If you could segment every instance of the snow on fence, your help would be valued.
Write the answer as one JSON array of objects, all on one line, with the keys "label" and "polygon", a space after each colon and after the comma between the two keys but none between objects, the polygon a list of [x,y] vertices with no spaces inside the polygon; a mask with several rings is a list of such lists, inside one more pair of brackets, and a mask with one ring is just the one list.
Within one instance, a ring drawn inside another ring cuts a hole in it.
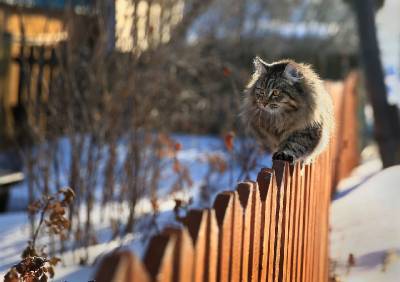
[{"label": "snow on fence", "polygon": [[329,208],[332,185],[348,172],[357,162],[357,134],[355,134],[357,128],[355,87],[357,76],[351,73],[344,83],[326,83],[334,98],[338,122],[336,139],[330,146],[313,164],[302,167],[300,165],[290,166],[286,162],[275,161],[272,168],[262,169],[256,181],[239,183],[236,190],[219,193],[211,209],[191,210],[182,221],[182,228],[167,228],[152,238],[142,261],[128,251],[117,251],[103,259],[96,274],[95,281],[138,281],[142,282],[155,281],[296,281],[318,282],[328,281],[328,248]]}]

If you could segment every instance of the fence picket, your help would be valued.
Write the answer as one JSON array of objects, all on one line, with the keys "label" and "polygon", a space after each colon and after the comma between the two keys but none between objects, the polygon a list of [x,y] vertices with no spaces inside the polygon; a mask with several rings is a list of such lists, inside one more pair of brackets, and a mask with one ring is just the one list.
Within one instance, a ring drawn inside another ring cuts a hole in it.
[{"label": "fence picket", "polygon": [[289,181],[288,187],[290,198],[288,202],[288,221],[287,238],[287,242],[285,255],[284,260],[283,281],[290,281],[290,277],[292,272],[292,260],[294,245],[295,236],[294,232],[295,228],[295,215],[296,211],[294,210],[296,198],[296,185],[295,187],[296,182],[295,175],[296,177],[295,170],[295,166],[290,166],[288,170],[289,178],[288,183]]},{"label": "fence picket", "polygon": [[229,276],[230,262],[232,251],[231,245],[232,235],[232,224],[233,210],[234,192],[223,192],[218,195],[214,203],[214,207],[216,215],[218,225],[219,229],[218,250],[218,259],[217,276],[217,280],[222,282],[229,281]]},{"label": "fence picket", "polygon": [[250,249],[248,271],[248,281],[258,281],[259,262],[260,250],[260,246],[261,232],[260,228],[261,224],[261,205],[259,189],[258,184],[254,182],[254,190],[252,194],[252,203],[250,226]]},{"label": "fence picket", "polygon": [[254,204],[253,199],[253,193],[257,193],[254,183],[248,182],[240,183],[237,188],[237,192],[238,194],[240,203],[242,207],[243,212],[242,219],[242,243],[241,256],[240,260],[241,262],[240,281],[244,282],[248,281],[249,258],[250,250],[251,221],[251,211]]},{"label": "fence picket", "polygon": [[260,266],[259,281],[266,281],[268,273],[269,246],[271,230],[270,231],[272,221],[271,217],[272,197],[272,182],[273,170],[269,169],[262,169],[258,175],[257,180],[259,187],[260,191],[261,209],[261,235],[260,258]]},{"label": "fence picket", "polygon": [[300,203],[301,199],[301,181],[300,164],[297,162],[294,168],[292,186],[294,190],[293,211],[294,211],[293,218],[294,216],[293,223],[293,243],[291,251],[291,258],[289,261],[290,265],[287,276],[289,281],[297,281],[298,272],[297,265],[299,263],[298,258],[299,247],[298,242],[301,235],[299,231],[301,211]]},{"label": "fence picket", "polygon": [[206,239],[207,217],[207,211],[201,210],[191,210],[183,220],[183,222],[187,227],[193,243],[194,248],[193,255],[193,272],[191,280],[194,282],[202,282],[204,279],[204,263],[206,259]]},{"label": "fence picket", "polygon": [[173,273],[174,265],[173,267],[174,255],[173,251],[175,247],[176,241],[176,237],[170,234],[159,234],[151,239],[144,259],[144,263],[148,271],[152,278],[156,282],[166,282],[173,281]]},{"label": "fence picket", "polygon": [[301,261],[300,274],[299,281],[306,281],[306,266],[307,268],[308,244],[309,240],[308,236],[308,232],[307,228],[309,223],[308,220],[309,198],[308,192],[309,192],[308,186],[309,180],[309,168],[310,167],[306,166],[303,169],[304,177],[302,185],[303,191],[303,210],[301,233],[303,234],[301,242]]},{"label": "fence picket", "polygon": [[240,280],[241,258],[240,260],[241,255],[242,241],[243,219],[243,209],[240,202],[238,193],[235,190],[234,195],[233,208],[232,225],[231,234],[232,232],[231,245],[231,253],[230,274],[229,281],[236,282],[242,281]]},{"label": "fence picket", "polygon": [[284,162],[280,161],[274,161],[273,164],[274,175],[276,179],[277,187],[277,195],[276,202],[277,200],[276,213],[276,217],[275,240],[274,248],[275,250],[273,276],[273,281],[279,281],[280,277],[280,272],[282,267],[281,260],[283,257],[281,246],[284,245],[284,227],[285,229],[284,217],[286,201],[286,189],[285,185],[286,181],[285,177],[286,175],[286,167]]},{"label": "fence picket", "polygon": [[145,282],[150,282],[150,278],[140,260],[135,257],[131,252],[127,251],[118,252],[112,253],[104,258],[98,268],[94,281],[103,282],[117,282],[122,281]]},{"label": "fence picket", "polygon": [[174,236],[176,241],[174,245],[173,256],[173,281],[178,282],[184,282],[191,281],[192,279],[194,256],[194,251],[192,242],[189,234],[186,228],[167,227],[163,232],[163,234]]},{"label": "fence picket", "polygon": [[270,194],[271,202],[270,206],[269,215],[270,220],[269,233],[269,241],[267,242],[268,248],[267,273],[267,281],[273,281],[273,278],[275,266],[274,264],[275,252],[276,230],[277,220],[276,222],[277,214],[277,208],[278,188],[275,177],[275,173],[274,171],[270,180],[270,186],[268,194]]},{"label": "fence picket", "polygon": [[205,267],[205,277],[204,282],[213,282],[217,281],[217,269],[218,247],[219,233],[217,221],[215,211],[214,209],[207,209],[207,220],[206,243],[206,250],[205,263],[204,261]]}]

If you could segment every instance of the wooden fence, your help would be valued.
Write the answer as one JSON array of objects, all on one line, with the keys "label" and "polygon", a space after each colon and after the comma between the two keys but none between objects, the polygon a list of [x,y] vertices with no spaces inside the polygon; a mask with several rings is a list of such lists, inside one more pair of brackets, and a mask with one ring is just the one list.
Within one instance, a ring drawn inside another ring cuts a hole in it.
[{"label": "wooden fence", "polygon": [[287,281],[323,282],[328,280],[328,243],[329,211],[331,186],[339,180],[333,178],[343,176],[357,163],[357,148],[349,144],[356,144],[356,136],[340,121],[344,116],[347,122],[351,119],[351,126],[356,125],[355,98],[356,75],[352,73],[344,83],[326,83],[334,98],[338,123],[337,141],[332,142],[329,149],[320,156],[313,164],[302,167],[298,164],[290,167],[286,162],[275,161],[272,168],[261,169],[256,182],[239,183],[236,190],[219,193],[212,208],[201,210],[191,210],[182,221],[183,228],[166,228],[158,235],[152,238],[142,261],[128,251],[116,251],[102,260],[94,281],[138,281],[142,282],[155,281]]},{"label": "wooden fence", "polygon": [[359,106],[357,97],[358,77],[358,72],[352,72],[347,77],[344,83],[338,82],[332,82],[326,83],[327,89],[332,95],[335,105],[336,127],[336,134],[332,140],[333,158],[334,167],[332,172],[333,176],[333,180],[332,187],[335,188],[339,180],[349,175],[351,171],[359,162],[359,142],[358,137],[360,133],[359,130],[358,118]]}]

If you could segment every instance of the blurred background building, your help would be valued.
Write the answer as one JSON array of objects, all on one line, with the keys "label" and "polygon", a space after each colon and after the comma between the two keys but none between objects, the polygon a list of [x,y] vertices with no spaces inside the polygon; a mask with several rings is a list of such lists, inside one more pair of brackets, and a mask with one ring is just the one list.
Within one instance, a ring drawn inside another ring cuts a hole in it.
[{"label": "blurred background building", "polygon": [[[1,35],[0,52],[0,59],[1,63],[0,72],[0,115],[2,122],[0,133],[1,140],[0,147],[9,140],[14,133],[15,121],[17,108],[21,102],[24,82],[35,72],[37,77],[39,71],[40,73],[39,79],[48,82],[50,74],[50,60],[52,49],[61,42],[65,41],[68,35],[65,26],[66,16],[65,12],[67,8],[80,13],[86,12],[89,8],[89,1],[81,0],[71,1],[57,0],[53,1],[41,0],[34,1],[28,0],[5,0],[0,2],[0,31]],[[30,82],[32,87],[36,87],[38,83]],[[26,70],[24,65],[29,65],[29,71]]]}]

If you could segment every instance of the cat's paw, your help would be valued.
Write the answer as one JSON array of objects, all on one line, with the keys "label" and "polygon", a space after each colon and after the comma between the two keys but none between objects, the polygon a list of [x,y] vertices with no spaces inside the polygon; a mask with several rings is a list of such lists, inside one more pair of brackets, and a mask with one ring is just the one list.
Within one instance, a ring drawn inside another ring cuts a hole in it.
[{"label": "cat's paw", "polygon": [[281,151],[274,153],[272,157],[273,160],[287,161],[288,162],[291,164],[294,164],[295,160],[295,156],[290,153],[282,151]]}]

